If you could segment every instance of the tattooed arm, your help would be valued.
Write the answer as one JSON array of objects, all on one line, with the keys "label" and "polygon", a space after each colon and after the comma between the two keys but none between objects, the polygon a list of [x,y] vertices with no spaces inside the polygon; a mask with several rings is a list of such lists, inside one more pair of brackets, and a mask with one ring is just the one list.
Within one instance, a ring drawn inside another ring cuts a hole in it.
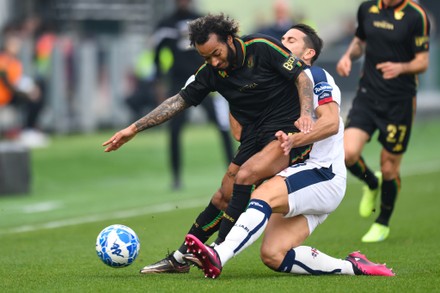
[{"label": "tattooed arm", "polygon": [[177,114],[190,107],[179,94],[178,94],[166,100],[148,114],[138,120],[134,124],[136,128],[136,133],[144,130],[158,125],[169,120]]},{"label": "tattooed arm", "polygon": [[170,97],[149,113],[132,124],[126,128],[121,130],[116,133],[108,140],[101,145],[106,146],[105,152],[114,151],[118,149],[124,144],[130,140],[139,132],[152,127],[156,126],[165,122],[184,110],[191,106],[179,95],[181,94],[177,94],[176,96]]},{"label": "tattooed arm", "polygon": [[360,39],[361,38],[355,37],[354,37],[347,50],[343,56],[342,56],[337,65],[336,69],[339,75],[345,77],[347,77],[350,73],[352,65],[352,61],[354,61],[358,59],[364,54],[365,46],[365,42]]},{"label": "tattooed arm", "polygon": [[295,123],[301,132],[307,133],[311,131],[313,122],[312,118],[313,104],[313,86],[312,82],[304,71],[302,71],[296,80],[296,84],[298,91],[300,103],[301,110],[300,117]]}]

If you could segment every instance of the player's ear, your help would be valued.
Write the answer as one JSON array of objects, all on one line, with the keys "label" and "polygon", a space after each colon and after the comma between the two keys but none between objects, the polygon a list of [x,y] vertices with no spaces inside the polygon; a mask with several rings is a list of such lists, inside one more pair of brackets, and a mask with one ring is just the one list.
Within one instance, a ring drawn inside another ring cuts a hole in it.
[{"label": "player's ear", "polygon": [[304,54],[306,58],[304,59],[310,60],[316,55],[316,51],[313,49],[309,48],[309,50],[308,48],[305,54]]},{"label": "player's ear", "polygon": [[227,44],[231,46],[233,45],[233,38],[230,34],[227,38]]}]

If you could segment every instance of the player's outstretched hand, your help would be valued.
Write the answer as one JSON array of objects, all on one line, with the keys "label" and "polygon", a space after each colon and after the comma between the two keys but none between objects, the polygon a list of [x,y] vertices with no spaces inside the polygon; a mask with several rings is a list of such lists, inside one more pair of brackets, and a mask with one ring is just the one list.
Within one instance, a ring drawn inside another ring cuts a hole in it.
[{"label": "player's outstretched hand", "polygon": [[276,136],[281,145],[280,145],[283,151],[284,155],[289,155],[291,149],[293,144],[292,135],[289,136],[289,135],[284,132],[280,130],[281,131],[276,132],[275,136]]},{"label": "player's outstretched hand", "polygon": [[108,140],[101,145],[103,146],[107,146],[104,151],[109,152],[117,150],[124,144],[130,140],[137,134],[136,127],[134,124],[126,128],[121,130],[116,133]]},{"label": "player's outstretched hand", "polygon": [[314,123],[312,117],[309,115],[301,115],[295,122],[294,124],[300,131],[304,133],[309,133],[311,130],[312,132],[312,127]]}]

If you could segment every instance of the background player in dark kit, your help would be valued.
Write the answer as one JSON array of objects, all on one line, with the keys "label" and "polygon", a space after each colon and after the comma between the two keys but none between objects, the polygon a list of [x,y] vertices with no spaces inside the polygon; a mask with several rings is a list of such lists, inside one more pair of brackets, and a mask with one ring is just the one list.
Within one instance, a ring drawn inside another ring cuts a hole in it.
[{"label": "background player in dark kit", "polygon": [[[363,73],[359,83],[358,91],[347,119],[344,142],[346,165],[351,173],[366,183],[359,210],[361,216],[368,217],[375,208],[376,196],[381,192],[380,213],[368,232],[362,238],[362,242],[376,242],[385,240],[390,233],[389,223],[401,185],[400,174],[400,167],[403,155],[407,148],[416,107],[417,75],[427,70],[429,61],[429,39],[430,23],[424,10],[419,4],[409,0],[378,0],[362,2],[357,13],[358,26],[353,40],[337,65],[337,72],[342,76],[349,76],[352,62],[365,54]],[[380,156],[381,172],[374,173],[369,169],[361,155],[364,146],[376,130],[379,130],[379,141],[383,147]]]}]

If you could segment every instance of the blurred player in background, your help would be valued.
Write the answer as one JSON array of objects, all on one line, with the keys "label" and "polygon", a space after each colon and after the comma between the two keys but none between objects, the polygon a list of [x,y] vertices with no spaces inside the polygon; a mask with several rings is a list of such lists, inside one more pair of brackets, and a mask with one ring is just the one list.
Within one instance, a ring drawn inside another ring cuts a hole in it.
[{"label": "blurred player in background", "polygon": [[[178,92],[184,85],[189,76],[195,73],[197,69],[203,61],[201,57],[193,47],[191,47],[188,38],[188,22],[202,16],[192,10],[191,4],[192,0],[175,0],[177,8],[172,14],[161,22],[156,29],[153,38],[155,45],[154,61],[155,65],[156,83],[156,89],[158,104],[171,94]],[[203,101],[202,106],[206,111],[208,119],[216,124],[221,136],[226,162],[229,163],[233,157],[233,149],[228,120],[228,114],[229,110],[226,102],[222,97],[212,96]],[[188,121],[187,112],[182,112],[174,117],[169,121],[170,141],[170,153],[172,177],[172,188],[178,191],[182,186],[182,155],[181,157],[182,148],[181,137],[184,126]]]},{"label": "blurred player in background", "polygon": [[[353,62],[365,54],[364,66],[357,93],[347,119],[344,142],[346,165],[350,172],[365,183],[359,210],[361,217],[369,217],[375,209],[377,195],[381,193],[380,213],[368,232],[362,238],[362,242],[378,242],[387,239],[390,232],[389,223],[401,185],[400,174],[400,167],[403,155],[407,148],[416,108],[417,74],[427,71],[429,60],[429,40],[430,24],[425,11],[419,4],[409,0],[377,0],[363,2],[358,9],[357,19],[358,25],[354,38],[346,51],[337,64],[337,72],[342,76],[349,76]],[[380,172],[372,172],[361,155],[364,145],[368,143],[376,130],[379,130],[379,141],[383,147],[380,156]]]},{"label": "blurred player in background", "polygon": [[281,40],[282,37],[295,23],[294,19],[290,12],[289,3],[287,0],[274,0],[273,3],[274,22],[269,25],[264,26],[259,28],[257,32],[276,38],[277,40]]}]

